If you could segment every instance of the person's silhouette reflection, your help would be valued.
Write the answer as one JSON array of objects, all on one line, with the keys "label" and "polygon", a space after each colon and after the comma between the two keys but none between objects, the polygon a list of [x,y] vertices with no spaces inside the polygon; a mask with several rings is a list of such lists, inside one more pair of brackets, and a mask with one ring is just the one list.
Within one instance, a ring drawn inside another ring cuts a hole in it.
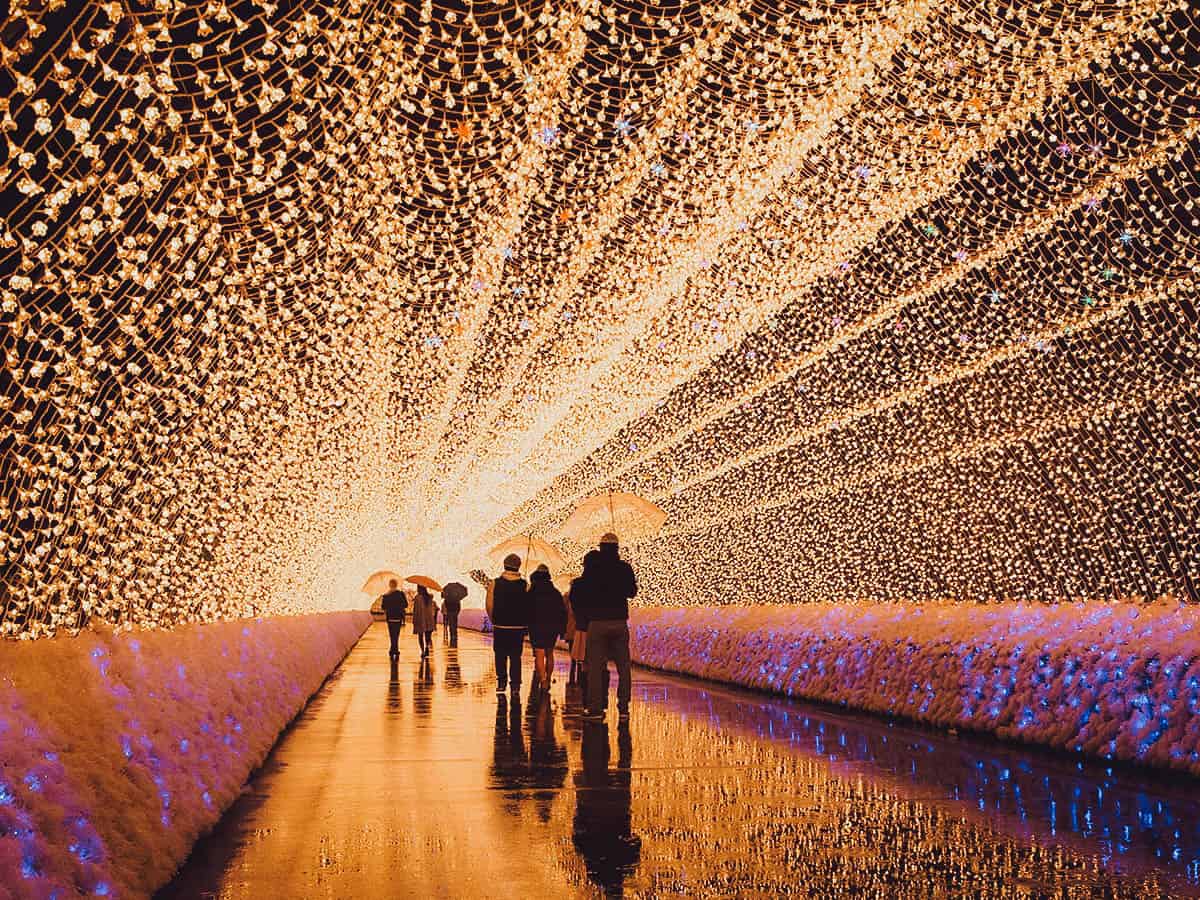
[{"label": "person's silhouette reflection", "polygon": [[390,715],[396,715],[402,710],[402,699],[399,675],[399,662],[397,657],[390,658],[389,678],[386,702],[386,707]]},{"label": "person's silhouette reflection", "polygon": [[584,862],[589,878],[611,897],[623,896],[624,881],[640,862],[641,841],[632,831],[631,800],[631,779],[632,739],[627,723],[621,723],[618,732],[618,761],[616,769],[609,769],[609,736],[607,726],[602,723],[588,723],[584,728],[582,743],[582,768],[576,776],[576,807],[573,831],[573,843]]},{"label": "person's silhouette reflection", "polygon": [[520,701],[514,697],[511,706],[504,697],[500,697],[497,706],[495,725],[493,762],[491,772],[493,785],[501,790],[507,801],[506,809],[513,814],[517,813],[517,805],[522,796],[529,773],[528,759],[522,729]]},{"label": "person's silhouette reflection", "polygon": [[414,683],[414,711],[418,716],[427,717],[432,713],[432,699],[434,692],[434,675],[431,660],[427,657],[421,659]]},{"label": "person's silhouette reflection", "polygon": [[530,704],[535,709],[531,721],[530,749],[531,780],[539,818],[543,822],[550,821],[552,803],[565,783],[568,770],[568,756],[566,748],[558,743],[553,709],[549,695],[543,694]]},{"label": "person's silhouette reflection", "polygon": [[450,688],[455,690],[463,688],[462,676],[457,649],[451,647],[446,654],[446,668],[444,678],[444,683]]}]

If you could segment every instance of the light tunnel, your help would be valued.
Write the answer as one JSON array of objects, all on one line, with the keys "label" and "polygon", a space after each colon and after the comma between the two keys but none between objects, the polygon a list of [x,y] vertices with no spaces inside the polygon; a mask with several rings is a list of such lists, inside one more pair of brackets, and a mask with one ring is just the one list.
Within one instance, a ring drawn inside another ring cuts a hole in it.
[{"label": "light tunnel", "polygon": [[[416,752],[430,707],[495,753],[525,734],[524,755],[491,758],[491,777],[552,794],[533,820],[469,820],[500,855],[514,832],[551,854],[510,877],[512,889],[566,896],[744,896],[804,889],[820,896],[1023,896],[1021,889],[1161,897],[1200,894],[1200,614],[1200,210],[1200,8],[1188,0],[1062,3],[901,0],[590,0],[477,3],[470,0],[12,0],[0,28],[0,352],[0,897],[222,895],[197,862],[238,823],[247,778],[290,797],[272,763],[320,744],[319,717],[335,706],[409,723],[354,733],[367,756]],[[519,576],[544,558],[565,589],[604,530],[617,532],[639,587],[627,615],[634,676],[632,723],[610,748],[578,723],[562,670],[541,711],[493,733],[486,585],[502,572],[501,545],[525,546]],[[756,827],[684,773],[675,782],[697,813],[698,844],[669,851],[651,838],[686,828],[683,806],[661,805],[664,747],[689,744],[695,773],[750,761],[780,776],[711,775],[752,809],[814,803],[816,784],[882,848],[897,831],[922,835],[866,862],[815,826],[768,835],[756,869],[722,870],[723,851]],[[384,631],[366,613],[382,592],[361,590],[375,571],[464,584],[463,645],[369,667]],[[420,875],[397,861],[382,882],[288,881],[288,895],[371,896],[492,896],[504,879],[427,860]],[[414,786],[370,821],[438,803]],[[438,768],[433,784],[497,788]],[[616,790],[625,816],[588,800]],[[230,843],[227,869],[258,870]],[[891,727],[911,736],[904,753],[884,744]],[[931,880],[904,885],[897,874],[920,865]],[[590,823],[625,840],[588,844]],[[869,803],[845,786],[851,776],[869,781]],[[825,726],[859,751],[830,751]],[[942,788],[947,806],[914,808]]]}]

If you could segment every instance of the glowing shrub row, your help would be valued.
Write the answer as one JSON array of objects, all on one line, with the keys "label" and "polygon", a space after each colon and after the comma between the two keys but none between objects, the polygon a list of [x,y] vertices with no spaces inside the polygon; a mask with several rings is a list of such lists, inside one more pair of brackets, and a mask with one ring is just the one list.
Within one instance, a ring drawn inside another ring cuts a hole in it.
[{"label": "glowing shrub row", "polygon": [[88,632],[77,638],[0,644],[0,833],[0,897],[146,896],[171,876],[199,836],[212,826],[238,795],[249,773],[262,762],[279,734],[371,621],[366,613],[348,613],[235,621],[142,632]]},{"label": "glowing shrub row", "polygon": [[1097,603],[1042,605],[1012,603],[987,605],[817,604],[754,607],[646,608],[636,610],[633,622],[633,653],[638,662],[658,668],[929,723],[978,730],[1050,747],[1200,773],[1200,610],[1174,604],[1140,606]]},{"label": "glowing shrub row", "polygon": [[[1143,606],[1088,603],[1041,605],[1012,603],[981,606],[962,604],[806,604],[797,606],[640,608],[632,612],[633,656],[638,663],[666,670],[943,726],[971,729],[1090,755],[1200,773],[1200,609],[1168,603]],[[481,610],[464,610],[460,623],[482,630],[486,624]]]}]

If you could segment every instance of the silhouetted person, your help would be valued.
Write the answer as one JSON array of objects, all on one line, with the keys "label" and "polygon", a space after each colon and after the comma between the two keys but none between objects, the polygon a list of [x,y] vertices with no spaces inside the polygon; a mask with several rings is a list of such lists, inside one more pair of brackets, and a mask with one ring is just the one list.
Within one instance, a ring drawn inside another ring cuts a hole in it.
[{"label": "silhouetted person", "polygon": [[419,585],[417,591],[413,611],[413,626],[414,632],[418,637],[422,659],[430,654],[432,647],[432,635],[436,629],[437,606],[430,592],[424,585]]},{"label": "silhouetted person", "polygon": [[389,592],[383,596],[381,604],[384,610],[390,641],[390,648],[389,655],[393,658],[398,657],[398,639],[404,624],[408,605],[408,599],[400,589],[397,580],[390,580],[389,585]]},{"label": "silhouetted person", "polygon": [[[583,570],[580,576],[571,582],[569,593],[575,630],[570,649],[570,655],[572,662],[572,673],[576,675],[583,692],[585,703],[587,694],[587,665],[586,648],[587,642],[589,599],[593,582],[588,576],[593,575],[600,555],[598,550],[592,549],[583,557]],[[578,664],[578,673],[574,670]]]},{"label": "silhouetted person", "polygon": [[562,595],[552,582],[549,570],[545,565],[541,565],[531,574],[528,592],[530,617],[529,635],[534,654],[537,689],[543,693],[549,692],[554,665],[554,648],[559,638],[566,631],[567,615]]},{"label": "silhouetted person", "polygon": [[521,657],[525,634],[529,619],[526,582],[519,574],[522,559],[514,553],[504,558],[504,572],[488,585],[486,607],[493,629],[493,643],[497,680],[497,694],[503,695],[508,687],[514,695],[519,695],[521,679]]},{"label": "silhouetted person", "polygon": [[632,831],[631,798],[631,773],[632,741],[627,722],[621,722],[618,732],[618,764],[615,770],[609,770],[609,731],[603,723],[588,723],[584,728],[582,743],[582,769],[576,776],[576,808],[573,826],[573,843],[584,862],[588,877],[610,897],[622,897],[624,882],[640,862],[641,841]]},{"label": "silhouetted person", "polygon": [[451,582],[442,589],[442,613],[445,633],[444,637],[448,639],[450,647],[458,647],[458,618],[461,611],[461,605],[468,592],[465,586],[456,582]]},{"label": "silhouetted person", "polygon": [[587,638],[587,702],[589,719],[603,718],[607,704],[605,678],[609,660],[616,662],[618,674],[618,711],[621,718],[628,717],[631,694],[631,670],[628,623],[629,600],[637,594],[636,578],[629,563],[620,559],[617,535],[609,533],[601,538],[598,557],[591,570],[582,577],[586,590],[585,601],[588,621]]}]

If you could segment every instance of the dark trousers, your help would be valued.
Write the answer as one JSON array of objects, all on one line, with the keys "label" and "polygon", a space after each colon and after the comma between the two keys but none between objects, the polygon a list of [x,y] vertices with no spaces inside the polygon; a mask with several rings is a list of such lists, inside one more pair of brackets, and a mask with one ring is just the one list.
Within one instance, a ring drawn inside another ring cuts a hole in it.
[{"label": "dark trousers", "polygon": [[390,654],[398,654],[398,639],[404,624],[404,620],[388,620],[387,625],[390,641]]},{"label": "dark trousers", "polygon": [[458,647],[458,624],[457,626],[458,613],[447,614],[443,613],[443,619],[445,631],[445,635],[449,638],[449,647]]},{"label": "dark trousers", "polygon": [[616,663],[618,678],[617,700],[619,712],[628,711],[631,697],[631,667],[628,623],[624,620],[593,620],[588,624],[586,652],[588,669],[587,686],[587,701],[588,711],[593,714],[602,712],[606,708],[607,667],[610,660]]},{"label": "dark trousers", "polygon": [[521,682],[521,659],[525,633],[525,628],[493,628],[493,643],[498,689],[503,690],[510,686],[514,692],[519,690]]}]

